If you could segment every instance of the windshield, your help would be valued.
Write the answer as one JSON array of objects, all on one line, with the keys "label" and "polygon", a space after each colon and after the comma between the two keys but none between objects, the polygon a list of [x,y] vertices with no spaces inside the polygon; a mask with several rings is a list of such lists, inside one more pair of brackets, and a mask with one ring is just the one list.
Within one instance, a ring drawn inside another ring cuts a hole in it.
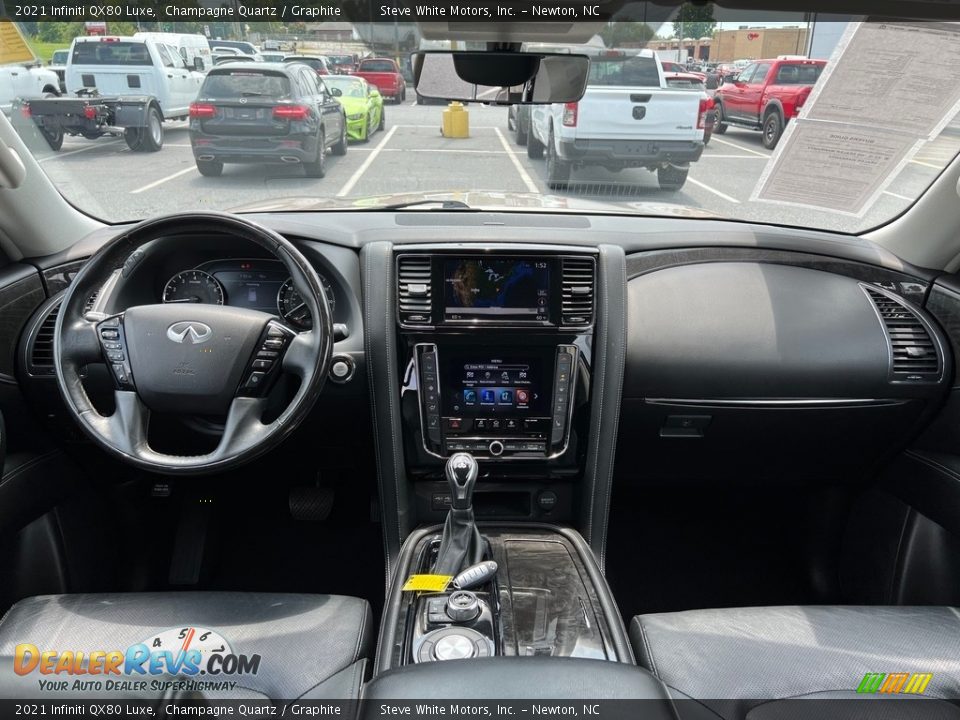
[{"label": "windshield", "polygon": [[281,98],[289,97],[291,90],[290,80],[285,76],[278,73],[268,71],[223,69],[219,68],[210,72],[203,84],[200,93],[201,97],[212,100],[219,99],[265,96]]},{"label": "windshield", "polygon": [[362,61],[359,66],[359,70],[363,72],[383,72],[387,73],[394,72],[397,71],[392,62],[385,60],[369,60],[367,61]]},{"label": "windshield", "polygon": [[141,42],[77,42],[74,46],[70,62],[75,65],[151,65],[152,61],[146,44]]},{"label": "windshield", "polygon": [[324,78],[324,83],[330,88],[334,88],[339,89],[344,97],[349,97],[362,98],[367,95],[365,85],[362,81],[356,79],[335,77],[336,76],[328,76]]},{"label": "windshield", "polygon": [[[446,75],[438,97],[417,95],[415,52],[486,51],[488,42],[427,33],[415,22],[186,22],[107,23],[106,35],[87,36],[84,22],[16,23],[44,65],[67,55],[59,98],[22,95],[8,117],[57,189],[80,210],[112,223],[185,210],[365,210],[397,204],[447,202],[446,208],[579,213],[590,212],[720,218],[859,234],[887,223],[914,205],[960,151],[960,76],[947,70],[960,64],[960,28],[952,23],[822,21],[801,13],[751,17],[745,9],[730,17],[713,4],[681,27],[674,8],[640,2],[630,15],[599,23],[545,21],[529,41],[496,44],[532,53],[587,56],[586,91],[578,101],[528,105],[496,104],[524,96],[513,71],[508,91],[495,84],[466,84],[452,59],[434,64]],[[548,92],[547,80],[533,78],[528,97]],[[452,107],[447,100],[457,97],[474,98]]]}]

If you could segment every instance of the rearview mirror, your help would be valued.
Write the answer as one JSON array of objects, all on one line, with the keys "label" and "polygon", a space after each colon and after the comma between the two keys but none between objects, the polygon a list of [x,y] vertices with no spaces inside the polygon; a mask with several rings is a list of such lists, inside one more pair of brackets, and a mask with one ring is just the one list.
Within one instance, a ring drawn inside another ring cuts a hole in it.
[{"label": "rearview mirror", "polygon": [[205,68],[204,60],[200,57],[195,57],[193,62],[194,70],[200,72],[202,72]]},{"label": "rearview mirror", "polygon": [[341,97],[342,95],[342,90],[338,88],[332,87],[334,88],[329,88],[329,92],[332,97]]},{"label": "rearview mirror", "polygon": [[449,101],[472,101],[499,104],[542,104],[576,102],[581,99],[585,90],[589,68],[589,58],[584,55],[525,52],[460,52],[437,51],[413,53],[412,58],[415,89],[422,98]]}]

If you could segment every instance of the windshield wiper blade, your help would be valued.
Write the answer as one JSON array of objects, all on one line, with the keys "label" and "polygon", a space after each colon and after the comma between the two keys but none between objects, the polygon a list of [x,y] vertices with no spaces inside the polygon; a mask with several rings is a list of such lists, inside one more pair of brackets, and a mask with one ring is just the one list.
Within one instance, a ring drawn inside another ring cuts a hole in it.
[{"label": "windshield wiper blade", "polygon": [[411,201],[384,205],[377,208],[383,210],[392,210],[431,205],[439,206],[440,210],[456,210],[454,209],[468,210],[473,209],[465,202],[458,200],[438,200],[422,199]]}]

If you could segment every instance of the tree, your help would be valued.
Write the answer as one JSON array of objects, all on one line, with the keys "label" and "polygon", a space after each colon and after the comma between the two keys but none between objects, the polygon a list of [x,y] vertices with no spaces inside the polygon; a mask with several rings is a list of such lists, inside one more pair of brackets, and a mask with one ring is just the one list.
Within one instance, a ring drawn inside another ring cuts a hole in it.
[{"label": "tree", "polygon": [[599,33],[606,46],[611,48],[630,44],[637,45],[646,43],[654,37],[655,33],[650,26],[642,22],[626,22],[612,21]]},{"label": "tree", "polygon": [[697,3],[685,2],[678,10],[673,26],[673,37],[680,39],[680,24],[682,20],[684,37],[698,39],[702,37],[711,37],[717,24],[713,17],[713,7],[711,3]]}]

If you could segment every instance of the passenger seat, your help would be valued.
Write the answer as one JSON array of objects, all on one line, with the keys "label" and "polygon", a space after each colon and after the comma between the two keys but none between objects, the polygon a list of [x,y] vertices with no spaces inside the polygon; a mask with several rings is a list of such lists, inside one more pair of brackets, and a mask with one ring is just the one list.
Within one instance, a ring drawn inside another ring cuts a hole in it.
[{"label": "passenger seat", "polygon": [[[630,636],[638,661],[671,688],[706,705],[725,720],[797,717],[797,703],[779,702],[791,699],[909,698],[960,699],[960,610],[948,607],[788,606],[701,610],[636,616],[631,623]],[[940,702],[897,703],[887,705],[896,707],[896,714],[879,713],[883,717],[960,717],[958,706]],[[822,706],[799,705],[810,709],[809,717],[863,717],[864,703],[832,703],[828,714]],[[924,678],[913,679],[911,675],[933,675],[924,683]]]}]

